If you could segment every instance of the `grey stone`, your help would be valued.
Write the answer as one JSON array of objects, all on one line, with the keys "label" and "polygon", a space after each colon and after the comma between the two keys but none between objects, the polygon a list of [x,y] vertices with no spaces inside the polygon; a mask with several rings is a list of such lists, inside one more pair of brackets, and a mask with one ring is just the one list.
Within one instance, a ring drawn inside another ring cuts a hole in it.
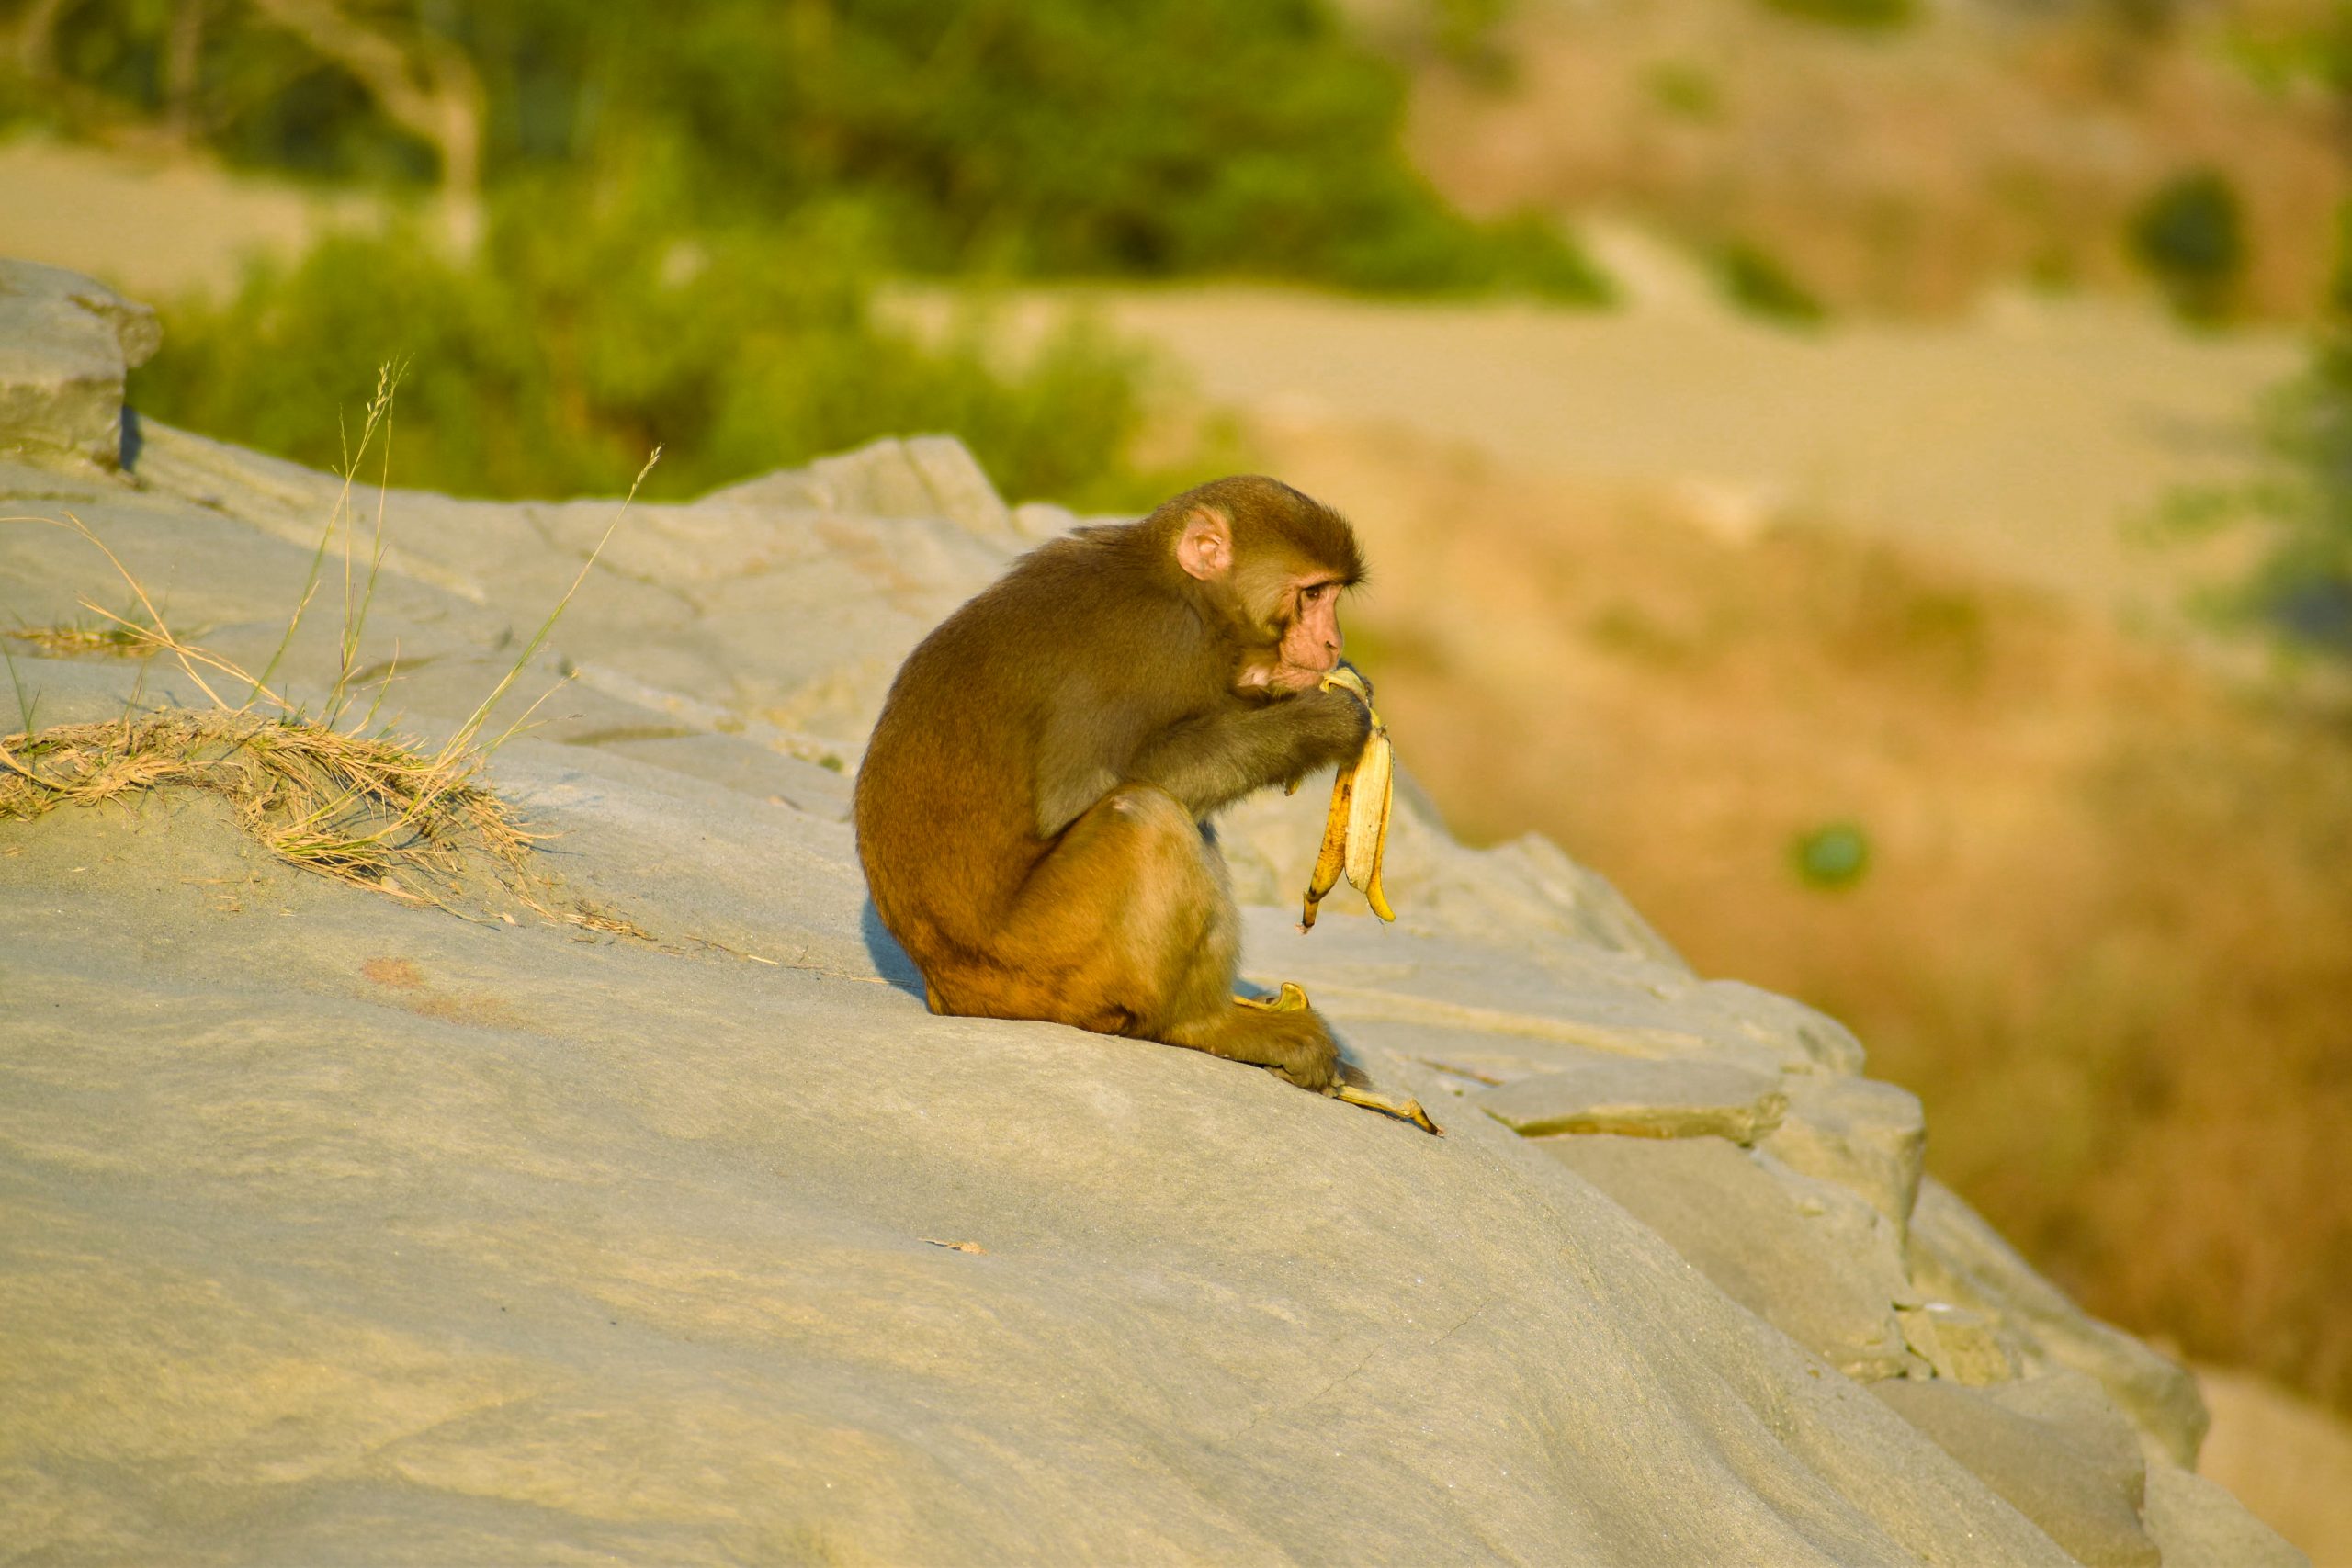
[{"label": "grey stone", "polygon": [[1543,1139],[1534,1144],[1607,1194],[1662,1237],[1724,1293],[1850,1377],[1871,1379],[1904,1373],[1911,1362],[1894,1317],[1892,1297],[1903,1285],[1881,1259],[1852,1255],[1774,1176],[1735,1145],[1720,1139],[1655,1140],[1600,1134]]},{"label": "grey stone", "polygon": [[905,446],[910,462],[925,482],[933,503],[918,515],[946,516],[982,536],[1012,548],[1026,542],[1015,525],[1011,512],[971,452],[952,435],[925,435],[907,438]]},{"label": "grey stone", "polygon": [[1984,1392],[1941,1381],[1893,1380],[1872,1385],[1871,1392],[1932,1438],[2086,1568],[2159,1568],[2165,1555],[2140,1523],[2136,1473],[2129,1482],[2076,1445],[2058,1427],[2005,1407]]},{"label": "grey stone", "polygon": [[2094,1377],[2140,1429],[2182,1467],[2192,1466],[2210,1418],[2187,1370],[2119,1330],[2088,1316],[2038,1274],[1984,1221],[1931,1177],[1922,1182],[1911,1229],[1909,1257],[1913,1280],[1926,1294],[1987,1314],[2026,1348],[2030,1364],[2038,1370],[2070,1369]]},{"label": "grey stone", "polygon": [[1897,1318],[1904,1337],[1910,1349],[1928,1363],[1936,1376],[1972,1387],[2007,1382],[2018,1377],[2025,1365],[2020,1348],[1991,1315],[1935,1301],[1917,1306],[1897,1306]]},{"label": "grey stone", "polygon": [[80,275],[28,262],[0,259],[0,453],[36,463],[85,463],[111,470],[121,462],[124,386],[127,370],[152,356],[161,339],[153,311]]},{"label": "grey stone", "polygon": [[1906,1235],[1923,1169],[1926,1122],[1917,1098],[1895,1086],[1837,1073],[1791,1074],[1782,1084],[1788,1111],[1763,1140],[1763,1147],[1794,1169],[1845,1187],[1866,1199],[1896,1227],[1897,1235]]},{"label": "grey stone", "polygon": [[2138,1509],[2144,1504],[2147,1459],[2136,1428],[2095,1380],[2083,1373],[2063,1370],[1984,1386],[1984,1394],[2008,1411],[2042,1423],[2060,1433],[2085,1461],[2092,1465],[2110,1486]]},{"label": "grey stone", "polygon": [[1597,1133],[1662,1138],[1712,1135],[1749,1145],[1777,1123],[1787,1103],[1775,1077],[1746,1068],[1722,1064],[1601,1058],[1566,1070],[1524,1079],[1476,1095],[1477,1108],[1523,1136]]}]

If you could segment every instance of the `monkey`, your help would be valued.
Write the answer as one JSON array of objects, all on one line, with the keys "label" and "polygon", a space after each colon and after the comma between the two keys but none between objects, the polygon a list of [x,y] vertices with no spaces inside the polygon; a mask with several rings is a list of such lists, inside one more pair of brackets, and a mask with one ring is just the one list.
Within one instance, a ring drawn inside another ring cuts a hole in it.
[{"label": "monkey", "polygon": [[1277,1007],[1235,998],[1240,928],[1226,867],[1206,820],[1227,804],[1358,755],[1371,728],[1367,703],[1321,680],[1340,663],[1340,594],[1363,581],[1364,562],[1351,526],[1336,512],[1271,478],[1238,475],[1185,491],[1136,522],[1082,526],[1024,555],[914,648],[891,685],[855,780],[853,822],[876,913],[920,970],[934,1014],[1044,1021],[1193,1049],[1266,1068],[1311,1091],[1330,1089],[1340,1072],[1338,1046],[1322,1017],[1289,992]]}]

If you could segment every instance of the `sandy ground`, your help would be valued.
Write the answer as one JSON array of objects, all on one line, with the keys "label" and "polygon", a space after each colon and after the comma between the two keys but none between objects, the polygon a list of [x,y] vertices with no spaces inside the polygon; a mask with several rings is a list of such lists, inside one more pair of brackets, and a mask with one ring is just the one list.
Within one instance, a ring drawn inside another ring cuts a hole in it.
[{"label": "sandy ground", "polygon": [[2092,301],[1999,299],[1965,326],[1856,322],[1807,333],[1758,324],[1708,307],[1680,288],[1658,288],[1655,303],[1607,313],[1505,305],[1402,306],[1268,290],[1217,289],[1084,295],[1114,325],[1167,351],[1207,397],[1276,423],[1390,427],[1455,446],[1528,477],[1668,491],[1696,520],[1736,536],[1790,516],[1877,532],[1984,570],[2143,613],[2168,610],[2199,561],[2137,545],[2125,533],[2177,487],[2226,480],[2255,453],[2251,412],[2263,391],[2293,373],[2300,360],[2291,338],[2273,331],[2194,336],[2143,310]]},{"label": "sandy ground", "polygon": [[302,190],[278,182],[236,178],[207,165],[185,160],[139,160],[92,149],[20,141],[0,143],[0,254],[31,259],[96,276],[152,301],[191,288],[219,290],[232,285],[247,254],[296,252],[311,235],[335,222],[361,220],[373,204]]}]

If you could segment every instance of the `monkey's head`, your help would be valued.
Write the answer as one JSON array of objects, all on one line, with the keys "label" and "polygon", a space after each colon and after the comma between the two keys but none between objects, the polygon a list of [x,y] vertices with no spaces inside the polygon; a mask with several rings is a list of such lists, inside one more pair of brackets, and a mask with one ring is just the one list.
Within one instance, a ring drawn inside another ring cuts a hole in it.
[{"label": "monkey's head", "polygon": [[1342,645],[1338,603],[1343,591],[1363,581],[1362,554],[1351,526],[1339,513],[1278,481],[1255,475],[1215,480],[1164,502],[1149,521],[1166,529],[1174,562],[1193,586],[1194,596],[1239,651],[1232,686],[1245,694],[1278,696],[1309,689],[1339,664]]}]

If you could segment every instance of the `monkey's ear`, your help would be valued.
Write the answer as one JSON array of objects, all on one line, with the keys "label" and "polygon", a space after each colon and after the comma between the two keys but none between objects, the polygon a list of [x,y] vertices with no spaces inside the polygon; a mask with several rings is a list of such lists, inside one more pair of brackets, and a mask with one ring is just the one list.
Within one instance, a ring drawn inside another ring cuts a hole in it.
[{"label": "monkey's ear", "polygon": [[1209,581],[1228,574],[1233,565],[1233,542],[1230,524],[1221,513],[1205,506],[1189,513],[1175,547],[1176,558],[1183,571],[1196,579]]}]

